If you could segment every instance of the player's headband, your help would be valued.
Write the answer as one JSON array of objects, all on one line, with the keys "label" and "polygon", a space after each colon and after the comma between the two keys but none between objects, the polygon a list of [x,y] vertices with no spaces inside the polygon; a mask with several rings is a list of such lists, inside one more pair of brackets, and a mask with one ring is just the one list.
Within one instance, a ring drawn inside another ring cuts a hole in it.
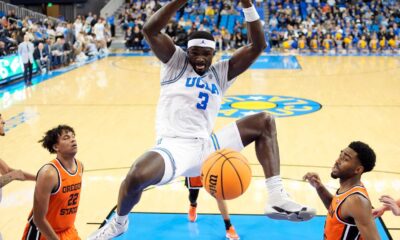
[{"label": "player's headband", "polygon": [[188,48],[192,47],[193,46],[204,47],[208,47],[214,49],[215,49],[215,45],[216,45],[215,41],[210,40],[206,39],[198,38],[200,39],[192,39],[188,41]]}]

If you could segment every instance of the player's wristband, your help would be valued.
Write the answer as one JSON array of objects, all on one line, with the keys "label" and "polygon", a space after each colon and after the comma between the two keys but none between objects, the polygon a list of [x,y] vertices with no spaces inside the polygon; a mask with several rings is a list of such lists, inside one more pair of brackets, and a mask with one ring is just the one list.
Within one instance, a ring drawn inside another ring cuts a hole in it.
[{"label": "player's wristband", "polygon": [[252,22],[260,19],[259,15],[256,10],[253,4],[251,7],[247,8],[243,8],[243,12],[245,17],[245,20],[248,22]]}]

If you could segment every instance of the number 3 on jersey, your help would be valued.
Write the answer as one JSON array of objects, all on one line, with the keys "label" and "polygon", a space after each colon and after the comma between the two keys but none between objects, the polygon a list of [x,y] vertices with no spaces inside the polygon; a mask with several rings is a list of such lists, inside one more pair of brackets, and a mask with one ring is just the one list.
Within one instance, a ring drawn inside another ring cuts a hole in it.
[{"label": "number 3 on jersey", "polygon": [[198,97],[200,100],[199,104],[198,102],[196,106],[198,109],[205,110],[207,108],[208,100],[209,100],[209,96],[208,94],[204,92],[200,92]]}]

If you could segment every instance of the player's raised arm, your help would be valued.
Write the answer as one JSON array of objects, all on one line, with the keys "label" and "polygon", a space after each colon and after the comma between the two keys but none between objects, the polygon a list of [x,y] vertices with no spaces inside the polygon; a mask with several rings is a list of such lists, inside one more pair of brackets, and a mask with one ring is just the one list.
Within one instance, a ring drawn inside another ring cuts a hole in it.
[{"label": "player's raised arm", "polygon": [[160,32],[167,24],[171,18],[187,1],[185,0],[175,0],[170,2],[161,8],[151,16],[143,26],[143,33],[151,48],[154,53],[163,63],[167,63],[172,56],[175,51],[175,46],[171,38],[165,34]]},{"label": "player's raised arm", "polygon": [[249,43],[241,48],[236,50],[229,62],[228,81],[236,77],[243,72],[249,68],[250,66],[266,48],[266,43],[264,33],[258,13],[253,5],[250,0],[241,0],[245,17],[245,21],[247,22],[248,33]]},{"label": "player's raised arm", "polygon": [[332,194],[328,191],[322,183],[318,174],[313,172],[308,172],[303,178],[303,180],[305,180],[309,182],[316,190],[320,198],[323,202],[327,210],[329,207],[331,203],[333,198]]}]

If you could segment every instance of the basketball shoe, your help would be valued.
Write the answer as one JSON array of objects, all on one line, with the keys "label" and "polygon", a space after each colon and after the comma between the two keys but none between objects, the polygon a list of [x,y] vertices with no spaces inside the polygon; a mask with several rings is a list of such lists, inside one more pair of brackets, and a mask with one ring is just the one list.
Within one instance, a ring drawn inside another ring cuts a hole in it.
[{"label": "basketball shoe", "polygon": [[265,213],[267,217],[278,220],[287,220],[296,222],[305,221],[309,220],[315,216],[316,210],[313,208],[306,206],[300,204],[291,199],[289,195],[285,191],[281,191],[281,199],[277,201],[271,202],[267,202],[265,209]]},{"label": "basketball shoe", "polygon": [[124,224],[120,224],[117,222],[115,217],[113,217],[109,222],[104,225],[104,226],[97,230],[88,237],[87,240],[109,240],[122,234],[127,231],[129,223],[128,219]]},{"label": "basketball shoe", "polygon": [[195,222],[197,219],[197,210],[196,212],[197,208],[196,207],[190,206],[190,208],[188,214],[188,218],[190,222]]},{"label": "basketball shoe", "polygon": [[240,238],[236,232],[233,226],[229,226],[231,227],[227,230],[226,231],[226,239],[231,240],[239,240]]}]

